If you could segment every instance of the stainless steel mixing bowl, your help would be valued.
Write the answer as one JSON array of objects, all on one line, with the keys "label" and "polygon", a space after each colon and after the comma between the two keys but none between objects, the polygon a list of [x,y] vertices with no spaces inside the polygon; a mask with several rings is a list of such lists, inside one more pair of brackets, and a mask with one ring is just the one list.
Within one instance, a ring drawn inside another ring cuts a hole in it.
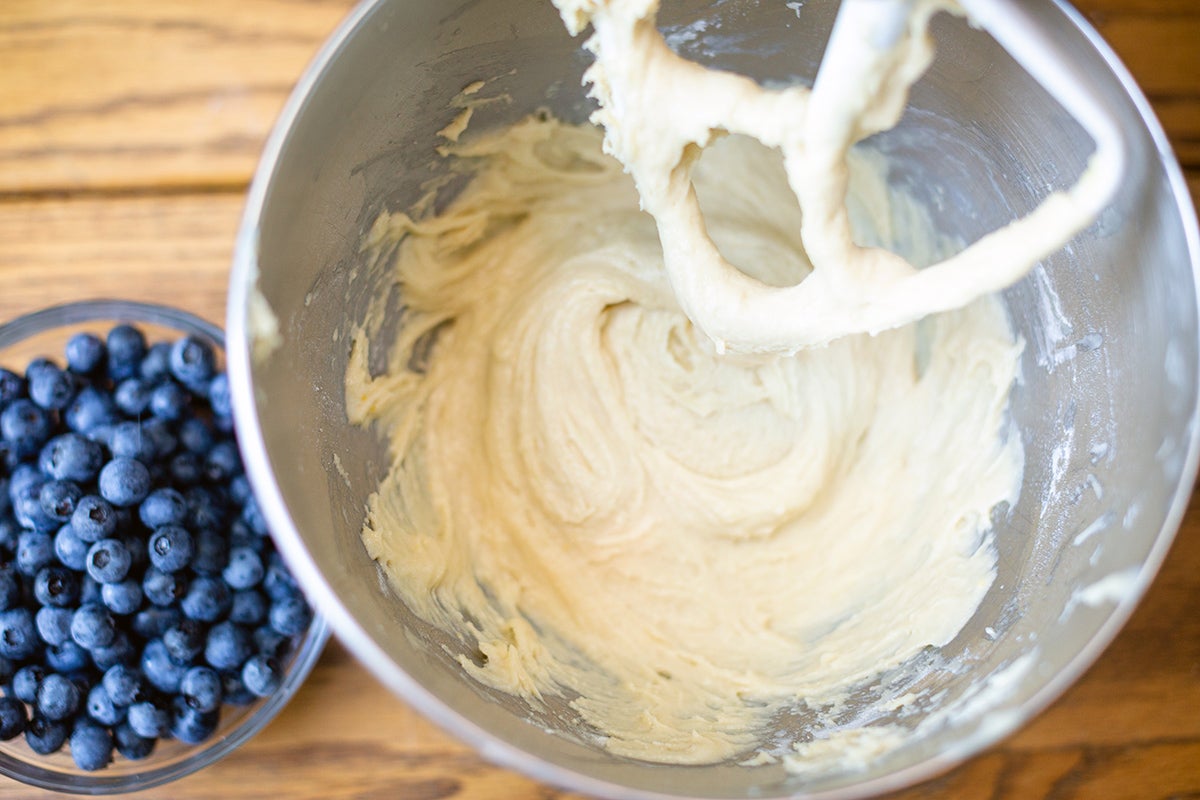
[{"label": "stainless steel mixing bowl", "polygon": [[[452,661],[453,644],[417,620],[389,594],[358,539],[365,501],[387,467],[384,448],[374,434],[347,424],[342,389],[351,328],[376,295],[404,303],[387,270],[371,265],[360,249],[363,234],[381,209],[408,209],[439,170],[435,134],[456,115],[452,100],[468,83],[487,78],[471,128],[503,124],[543,107],[580,121],[589,108],[579,81],[587,60],[545,0],[376,0],[358,8],[321,52],[282,114],[253,184],[238,242],[229,300],[228,356],[245,459],[283,553],[340,638],[391,690],[495,761],[573,790],[617,797],[861,796],[927,778],[994,742],[1036,714],[1082,673],[1125,621],[1158,568],[1183,513],[1197,465],[1197,270],[1200,260],[1195,214],[1164,134],[1128,73],[1075,11],[1049,0],[1024,2],[1027,11],[1071,57],[1122,124],[1129,146],[1129,172],[1119,198],[1097,223],[1004,296],[1014,327],[1026,343],[1010,409],[1024,440],[1026,463],[1020,502],[996,515],[999,578],[976,615],[953,643],[858,691],[838,722],[853,727],[872,715],[918,731],[907,745],[854,773],[789,776],[780,766],[658,766],[615,758],[566,731],[553,715],[531,715],[518,701],[483,690]],[[941,231],[970,241],[1028,208],[1049,187],[1071,184],[1091,146],[1083,132],[987,35],[945,15],[935,23],[940,52],[901,126],[869,143],[892,159],[891,181],[930,205]],[[699,3],[671,3],[662,21],[674,46],[694,58],[770,81],[811,81],[834,11],[833,3],[739,0]],[[813,717],[802,709],[778,722],[783,734],[802,737]],[[912,702],[881,713],[875,699],[910,690]],[[374,361],[379,364],[386,337],[376,337]],[[437,198],[444,203],[458,185],[450,181]]]}]

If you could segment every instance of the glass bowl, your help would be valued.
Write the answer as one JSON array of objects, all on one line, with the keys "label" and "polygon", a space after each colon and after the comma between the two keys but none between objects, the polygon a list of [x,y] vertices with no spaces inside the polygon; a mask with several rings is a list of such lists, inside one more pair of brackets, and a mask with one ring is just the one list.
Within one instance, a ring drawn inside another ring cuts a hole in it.
[{"label": "glass bowl", "polygon": [[[293,697],[316,663],[330,634],[325,619],[316,614],[286,660],[282,682],[276,693],[245,706],[223,704],[217,730],[201,744],[189,745],[170,738],[160,738],[149,757],[130,761],[114,751],[113,762],[106,768],[91,773],[77,768],[66,746],[49,756],[40,756],[28,747],[23,735],[0,744],[0,774],[41,788],[70,793],[98,795],[133,791],[161,785],[195,772],[221,759],[265,727]],[[0,325],[0,365],[21,375],[31,359],[44,355],[62,364],[65,344],[73,334],[86,331],[101,336],[117,323],[130,323],[141,330],[149,343],[193,335],[211,342],[218,357],[218,369],[223,369],[224,334],[220,328],[187,312],[162,305],[116,300],[90,300],[44,308]]]}]

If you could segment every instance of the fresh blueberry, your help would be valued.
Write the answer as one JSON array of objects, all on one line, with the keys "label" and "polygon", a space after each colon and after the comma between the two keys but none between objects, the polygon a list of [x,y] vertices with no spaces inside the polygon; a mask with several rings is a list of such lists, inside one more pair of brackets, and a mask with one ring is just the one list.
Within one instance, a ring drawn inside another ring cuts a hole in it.
[{"label": "fresh blueberry", "polygon": [[212,622],[227,615],[233,602],[229,587],[222,579],[206,575],[198,575],[190,583],[180,605],[185,617],[205,622]]},{"label": "fresh blueberry", "polygon": [[244,627],[228,621],[223,621],[213,626],[209,631],[205,648],[205,661],[217,670],[238,670],[252,651],[251,638]]},{"label": "fresh blueberry", "polygon": [[34,578],[34,597],[42,606],[64,609],[78,602],[81,589],[79,575],[64,566],[51,564],[40,569]]},{"label": "fresh blueberry", "polygon": [[159,418],[172,421],[178,420],[183,416],[188,405],[189,396],[186,390],[181,386],[173,381],[164,381],[153,388],[150,399],[149,407],[152,414]]},{"label": "fresh blueberry", "polygon": [[140,417],[149,407],[153,384],[138,377],[130,377],[121,381],[114,390],[113,397],[116,407],[130,417]]},{"label": "fresh blueberry", "polygon": [[8,477],[7,493],[10,503],[15,501],[18,495],[29,486],[35,485],[40,486],[46,479],[35,465],[28,463],[21,463],[12,470]]},{"label": "fresh blueberry", "polygon": [[207,631],[205,626],[199,621],[185,618],[178,624],[168,629],[162,636],[163,644],[170,658],[176,663],[182,665],[191,664],[203,651],[205,646]]},{"label": "fresh blueberry", "polygon": [[212,447],[214,443],[214,435],[210,427],[202,418],[192,416],[185,419],[179,424],[178,431],[179,444],[187,450],[200,455],[207,453]]},{"label": "fresh blueberry", "polygon": [[88,552],[86,563],[87,572],[93,579],[102,584],[117,583],[125,579],[132,564],[132,554],[121,539],[107,538],[92,544]]},{"label": "fresh blueberry", "polygon": [[39,493],[39,502],[44,513],[57,522],[61,523],[69,520],[72,516],[77,503],[83,497],[83,491],[75,482],[67,480],[52,479],[41,485]]},{"label": "fresh blueberry", "polygon": [[217,711],[201,712],[191,708],[182,696],[176,696],[172,702],[172,722],[171,735],[179,741],[188,744],[199,744],[207,739],[215,732],[219,719],[219,715]]},{"label": "fresh blueberry", "polygon": [[119,724],[113,730],[113,736],[116,749],[121,755],[130,760],[138,760],[148,757],[154,749],[156,739],[140,736],[127,721]]},{"label": "fresh blueberry", "polygon": [[245,625],[256,626],[265,621],[267,617],[268,604],[263,594],[255,589],[246,589],[233,592],[232,602],[228,617],[231,621]]},{"label": "fresh blueberry", "polygon": [[155,739],[166,735],[170,732],[171,722],[171,713],[153,701],[139,701],[128,707],[127,721],[131,729],[139,736],[149,739]]},{"label": "fresh blueberry", "polygon": [[227,544],[225,538],[212,529],[201,529],[194,535],[194,554],[191,566],[195,573],[209,575],[219,575],[227,562]]},{"label": "fresh blueberry", "polygon": [[121,507],[131,506],[143,501],[152,487],[149,473],[144,465],[136,459],[117,457],[106,463],[99,473],[98,485],[101,496],[114,506]]},{"label": "fresh blueberry", "polygon": [[244,505],[246,501],[252,494],[252,488],[246,475],[244,474],[238,474],[230,480],[229,487],[230,499],[239,506]]},{"label": "fresh blueberry", "polygon": [[64,720],[73,715],[79,707],[80,701],[80,691],[77,685],[66,677],[57,673],[50,673],[43,679],[38,688],[37,695],[37,710],[39,714],[47,719],[55,721]]},{"label": "fresh blueberry", "polygon": [[154,490],[143,500],[138,509],[139,517],[143,524],[151,530],[167,525],[181,525],[187,518],[187,507],[183,495],[175,489],[168,487],[162,487]]},{"label": "fresh blueberry", "polygon": [[[140,610],[134,615],[131,626],[135,634],[143,639],[150,639],[161,636],[171,627],[179,623],[183,618],[182,613],[177,607],[173,607],[173,600],[161,607],[154,606]],[[143,591],[145,591],[145,582],[143,582]]]},{"label": "fresh blueberry", "polygon": [[93,656],[73,640],[69,640],[57,646],[47,646],[44,651],[44,660],[48,668],[62,674],[75,674],[82,670],[86,669],[93,660]]},{"label": "fresh blueberry", "polygon": [[145,570],[142,582],[142,590],[147,601],[154,605],[162,607],[170,606],[185,596],[187,589],[187,580],[181,573],[166,573],[154,567],[150,567]]},{"label": "fresh blueberry", "polygon": [[229,526],[229,548],[245,547],[258,554],[261,560],[268,545],[267,538],[256,535],[241,519],[234,519]]},{"label": "fresh blueberry", "polygon": [[103,449],[100,444],[79,433],[69,432],[52,437],[42,449],[39,455],[39,468],[47,476],[54,479],[87,482],[95,479],[104,461]]},{"label": "fresh blueberry", "polygon": [[199,712],[215,711],[220,707],[222,691],[222,680],[216,671],[208,667],[202,666],[196,666],[187,670],[181,682],[180,689],[180,694],[185,700],[188,706]]},{"label": "fresh blueberry", "polygon": [[188,335],[176,340],[171,347],[169,363],[172,374],[182,384],[195,387],[206,386],[215,373],[215,355],[212,346],[207,342],[197,337]]},{"label": "fresh blueberry", "polygon": [[229,382],[226,374],[222,372],[214,376],[209,384],[207,392],[210,406],[214,414],[220,417],[230,417],[232,413],[232,401]]},{"label": "fresh blueberry", "polygon": [[76,572],[81,572],[86,569],[86,558],[89,544],[79,538],[71,524],[67,523],[60,528],[53,538],[53,547],[55,556],[62,565]]},{"label": "fresh blueberry", "polygon": [[58,410],[65,409],[74,397],[76,385],[71,373],[63,371],[54,365],[50,365],[27,375],[29,398],[38,405],[47,410]]},{"label": "fresh blueberry", "polygon": [[299,597],[301,593],[298,584],[282,562],[277,553],[271,553],[267,560],[266,571],[263,578],[262,587],[273,602],[278,602],[285,599]]},{"label": "fresh blueberry", "polygon": [[37,691],[40,684],[47,674],[43,665],[31,664],[18,669],[13,675],[11,687],[13,695],[23,702],[31,705],[36,703]]},{"label": "fresh blueberry", "polygon": [[5,741],[11,740],[22,733],[25,729],[28,721],[26,707],[21,701],[14,697],[4,696],[0,698],[0,740]]},{"label": "fresh blueberry", "polygon": [[123,720],[127,709],[116,704],[107,692],[102,683],[97,683],[89,690],[86,701],[87,714],[98,723],[110,726],[116,725]]},{"label": "fresh blueberry", "polygon": [[139,367],[139,374],[145,380],[152,383],[156,383],[170,375],[170,356],[171,344],[167,342],[156,342],[147,351]]},{"label": "fresh blueberry", "polygon": [[116,634],[116,624],[110,611],[102,605],[93,603],[85,603],[76,610],[72,619],[71,632],[73,640],[82,647],[89,650],[94,648],[107,646],[112,642]]},{"label": "fresh blueberry", "polygon": [[63,722],[48,719],[40,714],[35,713],[27,725],[25,732],[25,741],[31,750],[40,755],[49,755],[58,751],[67,740],[67,727]]},{"label": "fresh blueberry", "polygon": [[22,458],[36,454],[51,435],[52,428],[52,418],[48,413],[28,398],[18,398],[6,406],[0,414],[0,433],[18,457]]},{"label": "fresh blueberry", "polygon": [[23,592],[18,574],[9,566],[0,567],[0,611],[16,608],[21,605]]},{"label": "fresh blueberry", "polygon": [[248,547],[234,547],[229,552],[228,564],[223,571],[222,575],[226,583],[235,590],[251,588],[259,584],[263,577],[265,572],[264,566],[258,553]]},{"label": "fresh blueberry", "polygon": [[106,362],[106,349],[104,343],[96,336],[90,333],[82,332],[74,335],[67,342],[65,348],[65,355],[68,368],[73,372],[82,375],[87,375],[94,372]]},{"label": "fresh blueberry", "polygon": [[0,655],[18,662],[33,657],[41,648],[42,644],[37,632],[32,611],[25,607],[16,607],[0,612]]},{"label": "fresh blueberry", "polygon": [[143,435],[154,447],[155,458],[162,458],[172,453],[177,447],[177,438],[173,432],[171,424],[165,420],[152,417],[142,422],[142,429]]},{"label": "fresh blueberry", "polygon": [[93,648],[90,652],[92,661],[97,669],[107,670],[114,666],[122,664],[133,664],[137,662],[138,653],[126,632],[122,630],[118,630],[111,643],[106,646]]},{"label": "fresh blueberry", "polygon": [[135,613],[141,606],[143,595],[140,581],[135,578],[127,578],[123,581],[103,584],[101,588],[101,603],[115,614],[125,616]]},{"label": "fresh blueberry", "polygon": [[242,464],[236,443],[230,440],[225,440],[216,443],[211,447],[205,457],[203,468],[205,476],[210,482],[222,482],[227,481],[242,471]]},{"label": "fresh blueberry", "polygon": [[64,419],[69,429],[93,439],[93,433],[118,421],[119,415],[110,395],[92,386],[84,386],[77,394],[64,413]]},{"label": "fresh blueberry", "polygon": [[101,680],[105,690],[114,703],[120,706],[128,706],[136,702],[140,698],[142,685],[140,672],[131,666],[123,664],[119,664],[111,667],[105,671]]},{"label": "fresh blueberry", "polygon": [[48,534],[59,527],[60,521],[45,512],[41,502],[41,489],[45,482],[23,484],[13,499],[13,515],[24,528],[41,533]]},{"label": "fresh blueberry", "polygon": [[282,672],[277,662],[273,659],[261,654],[254,654],[247,659],[242,669],[242,682],[251,693],[259,697],[266,697],[278,690],[282,680]]},{"label": "fresh blueberry", "polygon": [[106,339],[108,355],[108,373],[115,382],[139,373],[141,362],[146,352],[146,341],[141,331],[130,325],[117,325],[110,330]]},{"label": "fresh blueberry", "polygon": [[116,532],[118,519],[112,506],[107,500],[95,495],[86,495],[78,501],[70,523],[77,537],[84,542],[92,543],[111,536]]},{"label": "fresh blueberry", "polygon": [[240,669],[222,673],[222,697],[224,703],[232,705],[247,705],[259,699],[249,691],[242,682]]},{"label": "fresh blueberry", "polygon": [[6,404],[22,396],[26,393],[26,385],[24,379],[20,376],[5,368],[0,368],[0,405]]},{"label": "fresh blueberry", "polygon": [[22,529],[19,523],[9,514],[0,515],[0,547],[10,553],[15,551],[19,534]]},{"label": "fresh blueberry", "polygon": [[73,610],[68,608],[42,607],[35,613],[35,625],[39,636],[44,643],[53,646],[61,645],[62,643],[71,639],[70,628]]},{"label": "fresh blueberry", "polygon": [[279,658],[287,654],[291,643],[291,637],[281,634],[269,625],[265,624],[258,627],[254,630],[253,637],[254,647],[257,652],[272,658]]},{"label": "fresh blueberry", "polygon": [[152,462],[155,455],[155,444],[149,437],[145,435],[139,422],[127,421],[114,425],[110,430],[107,441],[109,449],[114,457],[121,458],[135,459],[144,465]]},{"label": "fresh blueberry", "polygon": [[69,738],[69,750],[77,767],[85,771],[98,771],[112,762],[113,746],[112,734],[109,729],[102,724],[81,717],[76,722]]},{"label": "fresh blueberry", "polygon": [[21,574],[28,576],[36,575],[38,571],[52,562],[54,558],[53,549],[53,538],[46,532],[35,530],[24,530],[18,537],[18,543],[14,563]]},{"label": "fresh blueberry", "polygon": [[262,514],[259,505],[255,496],[252,495],[247,498],[243,504],[240,519],[255,533],[260,536],[265,536],[269,535],[269,530],[265,518]]},{"label": "fresh blueberry", "polygon": [[[186,529],[178,525],[164,525],[156,529],[151,536],[148,545],[149,560],[152,565],[163,572],[177,572],[188,565],[193,555],[193,539]],[[185,615],[187,610],[185,604]]]},{"label": "fresh blueberry", "polygon": [[85,572],[81,575],[80,582],[80,604],[103,604],[102,595],[102,585]]},{"label": "fresh blueberry", "polygon": [[180,683],[187,668],[172,661],[164,644],[161,639],[152,639],[146,643],[141,656],[141,668],[146,681],[161,692],[172,694],[179,690]]}]

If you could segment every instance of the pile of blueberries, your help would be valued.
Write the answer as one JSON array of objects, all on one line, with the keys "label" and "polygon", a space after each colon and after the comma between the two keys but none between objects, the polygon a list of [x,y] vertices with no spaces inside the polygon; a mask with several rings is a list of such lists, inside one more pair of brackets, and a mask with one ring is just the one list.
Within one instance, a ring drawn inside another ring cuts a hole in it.
[{"label": "pile of blueberries", "polygon": [[23,375],[0,370],[0,740],[23,735],[32,751],[47,756],[67,744],[77,767],[97,771],[112,762],[114,749],[128,759],[145,758],[163,737],[197,745],[216,731],[222,704],[247,704],[279,688],[284,663],[312,620],[312,612],[276,552],[243,471],[233,432],[228,382],[211,345],[196,336],[149,344],[141,329],[121,323],[101,337],[79,332],[66,343],[65,367],[43,357],[29,363]]}]

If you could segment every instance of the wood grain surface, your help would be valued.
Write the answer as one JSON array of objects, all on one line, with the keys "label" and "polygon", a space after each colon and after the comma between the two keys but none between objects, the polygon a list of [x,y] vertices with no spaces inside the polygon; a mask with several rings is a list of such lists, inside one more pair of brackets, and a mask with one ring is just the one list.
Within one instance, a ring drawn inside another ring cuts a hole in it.
[{"label": "wood grain surface", "polygon": [[[303,67],[352,3],[346,0],[1,0],[0,5],[0,321],[57,301],[111,295],[174,303],[221,323],[233,237],[248,181],[267,131]],[[892,797],[910,800],[1200,798],[1200,508],[1193,501],[1165,566],[1129,624],[1081,681],[1019,733],[940,778]],[[297,697],[263,733],[221,763],[172,785],[137,795],[144,798],[555,798],[563,795],[487,763],[425,721],[384,690],[334,641]],[[1200,189],[1200,0],[1081,0],[1078,5],[1117,51],[1150,98],[1185,168],[1194,197]],[[46,793],[0,778],[0,799],[49,797]]]}]

